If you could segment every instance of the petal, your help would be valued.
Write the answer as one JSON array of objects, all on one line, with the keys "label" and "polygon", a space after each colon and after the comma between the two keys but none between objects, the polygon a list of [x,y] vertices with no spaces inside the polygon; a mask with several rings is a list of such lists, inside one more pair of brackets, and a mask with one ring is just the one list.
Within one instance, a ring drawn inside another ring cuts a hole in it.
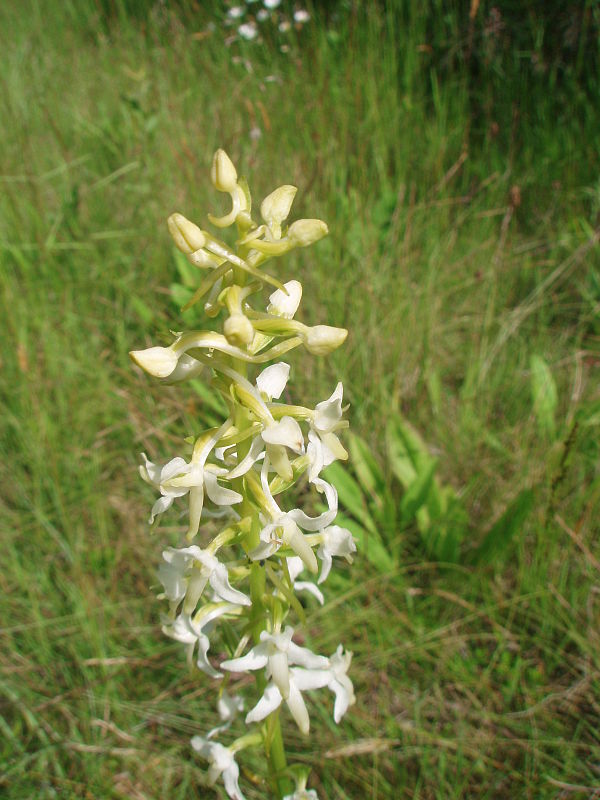
[{"label": "petal", "polygon": [[299,592],[305,591],[313,595],[321,605],[324,605],[324,597],[322,593],[318,587],[313,583],[309,581],[295,581],[294,584],[294,591]]},{"label": "petal", "polygon": [[313,481],[313,485],[320,491],[324,491],[328,504],[329,510],[314,518],[307,516],[301,509],[295,509],[287,513],[287,516],[292,519],[301,527],[306,530],[313,531],[318,531],[330,525],[337,515],[338,505],[338,498],[336,488],[322,479],[318,478]]},{"label": "petal", "polygon": [[170,602],[179,603],[181,599],[185,596],[188,582],[179,568],[169,563],[160,563],[158,570],[158,577],[165,591],[165,595]]},{"label": "petal", "polygon": [[190,466],[182,457],[176,457],[168,462],[162,467],[160,475],[160,483],[162,484],[176,476],[187,474],[190,470]]},{"label": "petal", "polygon": [[265,718],[280,706],[283,699],[279,690],[272,682],[266,687],[262,696],[252,710],[247,714],[245,719],[246,723],[256,722]]},{"label": "petal", "polygon": [[204,501],[204,490],[202,486],[190,488],[189,507],[189,526],[187,536],[190,539],[196,535],[199,529]]},{"label": "petal", "polygon": [[287,296],[280,288],[269,296],[270,303],[266,312],[272,314],[289,319],[293,318],[299,306],[302,295],[302,285],[296,280],[285,282],[284,286],[288,293]]},{"label": "petal", "polygon": [[279,690],[283,698],[287,699],[290,690],[289,679],[288,657],[286,652],[276,652],[268,657],[268,666],[272,680]]},{"label": "petal", "polygon": [[245,656],[238,658],[226,660],[221,663],[221,668],[229,671],[238,672],[244,672],[250,670],[255,670],[264,668],[268,662],[268,649],[266,644],[261,643],[252,648]]},{"label": "petal", "polygon": [[318,669],[327,669],[329,666],[329,661],[326,657],[318,655],[308,649],[295,644],[291,641],[288,650],[288,660],[290,664],[296,664],[311,670]]},{"label": "petal", "polygon": [[245,800],[244,796],[241,792],[238,785],[239,773],[239,768],[236,762],[232,761],[229,767],[224,770],[222,774],[225,789],[228,795],[231,800]]},{"label": "petal", "polygon": [[246,595],[239,591],[232,588],[229,582],[227,567],[218,561],[210,575],[209,581],[216,594],[223,600],[236,604],[247,606],[251,606],[251,601]]},{"label": "petal", "polygon": [[222,674],[213,668],[208,659],[207,654],[210,647],[210,642],[208,638],[205,634],[200,634],[198,641],[199,647],[197,661],[196,661],[198,668],[206,674],[213,678],[219,679],[223,678]]},{"label": "petal", "polygon": [[150,524],[152,524],[156,516],[162,514],[169,508],[173,501],[173,497],[167,496],[161,496],[154,504],[152,508],[149,520]]},{"label": "petal", "polygon": [[206,492],[209,498],[217,505],[230,505],[241,502],[243,498],[239,493],[221,486],[217,481],[217,476],[207,469],[204,474]]},{"label": "petal", "polygon": [[329,432],[322,434],[322,440],[324,451],[324,455],[326,458],[326,465],[333,463],[334,460],[348,460],[348,453],[341,443],[338,437],[335,433]]},{"label": "petal", "polygon": [[350,705],[354,704],[355,698],[352,684],[349,678],[344,675],[337,679],[330,682],[328,687],[335,693],[334,712],[334,720],[338,725]]},{"label": "petal", "polygon": [[144,480],[157,486],[160,482],[161,467],[155,464],[148,459],[145,453],[140,454],[144,460],[144,464],[139,466],[140,474]]},{"label": "petal", "polygon": [[256,385],[260,392],[265,394],[270,400],[274,399],[279,399],[287,383],[291,366],[283,361],[269,366],[260,373],[256,380]]},{"label": "petal", "polygon": [[288,519],[284,525],[283,543],[290,547],[302,560],[307,569],[314,574],[318,571],[318,563],[311,547],[304,535],[299,528],[296,523]]},{"label": "petal", "polygon": [[327,551],[323,550],[323,548],[319,548],[317,552],[322,562],[322,566],[321,573],[318,579],[318,584],[323,583],[327,578],[330,572],[332,564],[332,558],[331,554]]},{"label": "petal", "polygon": [[307,453],[309,460],[309,465],[308,477],[310,482],[313,482],[319,475],[324,466],[324,449],[320,438],[311,430],[308,434],[309,443],[307,447]]},{"label": "petal", "polygon": [[268,444],[281,445],[288,447],[295,452],[301,454],[304,450],[304,438],[299,423],[293,418],[289,416],[284,416],[279,421],[269,425],[263,430],[262,435],[263,440]]},{"label": "petal", "polygon": [[309,734],[310,722],[308,712],[300,691],[292,680],[290,683],[290,692],[287,700],[287,704],[293,717],[297,724],[301,732],[305,735]]},{"label": "petal", "polygon": [[283,445],[268,444],[266,450],[267,455],[270,463],[272,463],[274,469],[281,478],[285,481],[292,481],[293,477],[293,472],[286,449]]},{"label": "petal", "polygon": [[317,404],[314,417],[314,426],[319,432],[323,433],[330,432],[338,421],[341,419],[342,411],[343,385],[339,382],[331,396],[326,400]]},{"label": "petal", "polygon": [[289,574],[293,583],[298,576],[303,570],[304,566],[301,559],[297,556],[291,556],[286,559]]},{"label": "petal", "polygon": [[250,449],[246,456],[240,461],[238,465],[224,476],[229,481],[242,476],[248,472],[257,460],[258,461],[264,450],[264,444],[261,436],[257,436],[252,442]]},{"label": "petal", "polygon": [[290,671],[293,682],[300,691],[310,690],[322,688],[328,685],[331,680],[331,672],[327,669],[312,669],[292,668]]}]

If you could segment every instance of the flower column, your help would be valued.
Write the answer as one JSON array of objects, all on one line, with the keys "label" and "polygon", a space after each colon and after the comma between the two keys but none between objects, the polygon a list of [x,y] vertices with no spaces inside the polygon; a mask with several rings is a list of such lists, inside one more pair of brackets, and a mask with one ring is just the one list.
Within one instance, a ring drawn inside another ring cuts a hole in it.
[{"label": "flower column", "polygon": [[[312,408],[280,402],[291,368],[280,357],[301,345],[314,355],[325,356],[344,342],[348,331],[326,325],[308,326],[295,319],[303,289],[296,279],[284,283],[263,269],[268,260],[317,241],[328,232],[322,220],[304,219],[285,226],[297,189],[284,184],[262,200],[260,222],[253,220],[250,189],[222,149],[214,155],[211,177],[214,188],[230,196],[231,210],[222,217],[208,216],[215,228],[237,227],[234,247],[176,213],[167,220],[175,244],[205,275],[186,308],[203,300],[208,318],[223,317],[222,331],[196,330],[179,334],[170,346],[130,352],[132,360],[149,374],[173,384],[210,371],[215,390],[221,394],[229,413],[221,426],[195,433],[188,459],[179,454],[161,466],[144,456],[140,476],[160,492],[149,517],[152,524],[175,503],[188,500],[188,520],[185,541],[164,550],[159,575],[170,608],[162,630],[187,646],[188,658],[216,682],[218,705],[224,724],[191,742],[194,749],[209,762],[207,781],[211,785],[220,777],[230,798],[242,800],[236,754],[249,748],[264,747],[269,767],[268,779],[277,798],[317,797],[313,790],[306,790],[308,774],[304,768],[287,766],[279,718],[281,708],[286,707],[304,736],[309,733],[310,719],[303,692],[328,687],[335,697],[334,718],[338,723],[355,698],[348,674],[352,654],[340,647],[328,658],[293,642],[295,626],[304,622],[304,610],[295,593],[305,591],[323,603],[322,591],[311,580],[296,580],[302,571],[319,575],[319,585],[328,577],[334,556],[351,560],[356,548],[350,532],[333,524],[337,513],[337,491],[320,476],[324,466],[348,456],[337,435],[349,424],[343,417],[343,386],[339,382],[330,398]],[[326,510],[314,517],[290,505],[283,494],[305,480],[317,499],[325,500]],[[240,673],[255,674],[257,690],[254,699],[226,694],[225,685]],[[245,717],[246,729],[226,747],[212,738],[230,728],[241,708],[250,708]],[[231,655],[219,665],[209,660],[210,637]],[[260,310],[260,293],[267,284],[272,290],[265,310]],[[262,370],[254,377],[248,371],[257,365]]]}]

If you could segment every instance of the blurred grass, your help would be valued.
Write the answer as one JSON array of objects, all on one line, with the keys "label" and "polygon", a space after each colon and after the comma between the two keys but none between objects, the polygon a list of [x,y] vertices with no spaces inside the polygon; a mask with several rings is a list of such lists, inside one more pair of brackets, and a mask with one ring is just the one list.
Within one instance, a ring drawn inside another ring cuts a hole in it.
[{"label": "blurred grass", "polygon": [[[319,796],[341,798],[600,797],[598,601],[599,310],[597,104],[590,102],[582,76],[529,69],[523,48],[516,67],[504,33],[485,33],[492,12],[480,8],[474,30],[478,75],[467,57],[449,56],[469,38],[457,11],[433,1],[425,15],[418,4],[346,4],[286,40],[290,51],[281,53],[277,34],[264,44],[224,44],[220,12],[201,7],[107,5],[91,2],[3,4],[1,11],[0,287],[2,294],[0,521],[1,652],[0,661],[1,790],[7,798],[191,798],[208,796],[188,740],[215,718],[210,684],[185,669],[180,648],[160,635],[154,569],[170,529],[150,537],[146,525],[150,493],[140,486],[135,466],[140,449],[164,459],[203,424],[203,403],[192,391],[159,388],[129,367],[127,350],[162,340],[181,323],[167,288],[177,277],[164,222],[174,209],[197,221],[220,204],[207,179],[212,151],[222,145],[250,180],[257,199],[284,181],[299,185],[296,216],[322,216],[331,226],[328,239],[282,264],[287,278],[299,276],[304,286],[303,319],[348,326],[349,343],[327,361],[293,360],[294,395],[316,403],[343,379],[354,428],[368,439],[385,470],[384,429],[395,408],[419,429],[439,460],[438,472],[465,500],[474,544],[521,488],[533,487],[536,507],[504,562],[468,568],[427,562],[411,530],[396,532],[405,558],[396,571],[378,575],[365,558],[328,584],[330,604],[310,616],[309,634],[321,652],[343,640],[352,650],[358,703],[339,729],[315,702],[312,738],[303,743],[289,725],[291,750],[313,765]],[[538,424],[531,387],[535,358],[547,364],[557,389],[555,428]],[[264,797],[262,787],[246,780],[248,797]]]}]

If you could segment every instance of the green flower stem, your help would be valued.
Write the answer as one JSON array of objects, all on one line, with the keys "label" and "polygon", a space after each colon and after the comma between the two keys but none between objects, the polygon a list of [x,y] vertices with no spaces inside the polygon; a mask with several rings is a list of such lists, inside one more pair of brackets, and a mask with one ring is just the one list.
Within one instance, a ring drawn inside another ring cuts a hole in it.
[{"label": "green flower stem", "polygon": [[279,716],[279,708],[267,719],[275,718],[272,724],[272,733],[270,749],[267,755],[269,763],[270,771],[274,785],[276,788],[280,799],[293,791],[293,785],[287,775],[287,763]]}]

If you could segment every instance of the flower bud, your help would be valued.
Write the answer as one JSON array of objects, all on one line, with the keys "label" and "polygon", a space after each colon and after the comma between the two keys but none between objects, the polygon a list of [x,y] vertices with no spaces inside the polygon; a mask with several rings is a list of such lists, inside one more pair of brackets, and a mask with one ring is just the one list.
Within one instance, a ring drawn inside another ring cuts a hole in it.
[{"label": "flower bud", "polygon": [[223,330],[228,343],[234,346],[241,347],[248,345],[253,341],[254,335],[254,329],[249,319],[243,314],[235,313],[226,319]]},{"label": "flower bud", "polygon": [[297,191],[297,187],[290,185],[284,185],[279,187],[266,197],[263,200],[260,208],[260,212],[263,219],[271,226],[275,223],[276,226],[280,226],[282,222],[288,217],[293,201]]},{"label": "flower bud", "polygon": [[346,339],[348,332],[346,329],[323,325],[318,325],[313,327],[307,328],[304,337],[304,343],[307,349],[311,354],[318,355],[327,355],[340,346]]},{"label": "flower bud", "polygon": [[328,232],[328,227],[324,221],[316,219],[302,219],[292,223],[287,232],[287,238],[292,245],[304,247],[309,245],[323,238]]},{"label": "flower bud", "polygon": [[168,219],[167,223],[169,231],[177,248],[186,255],[198,250],[204,246],[206,240],[204,235],[200,228],[179,213],[173,213]]},{"label": "flower bud", "polygon": [[218,191],[232,194],[236,190],[238,177],[236,169],[231,160],[223,149],[218,149],[214,154],[211,172],[211,179],[213,184]]},{"label": "flower bud", "polygon": [[210,255],[206,250],[199,248],[199,249],[187,254],[188,261],[199,268],[208,268],[215,267],[219,260]]},{"label": "flower bud", "polygon": [[144,350],[130,351],[130,358],[140,367],[152,376],[160,378],[166,378],[174,371],[178,363],[178,357],[171,348],[156,346]]}]

